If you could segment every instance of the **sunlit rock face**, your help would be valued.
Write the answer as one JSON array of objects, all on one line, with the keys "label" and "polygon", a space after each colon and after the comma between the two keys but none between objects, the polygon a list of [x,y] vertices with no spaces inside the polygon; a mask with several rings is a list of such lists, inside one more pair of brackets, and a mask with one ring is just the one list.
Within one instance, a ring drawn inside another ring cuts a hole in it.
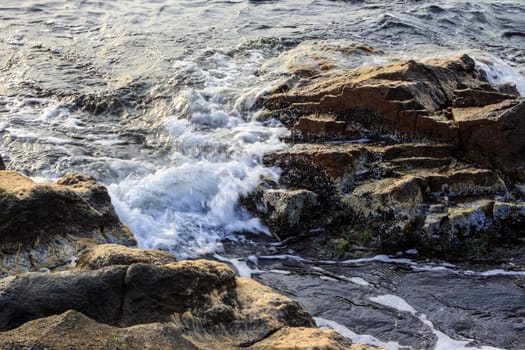
[{"label": "sunlit rock face", "polygon": [[[307,75],[301,70],[289,69],[289,78],[263,99],[266,111],[260,118],[278,118],[292,130],[292,148],[265,155],[266,164],[281,167],[282,171],[280,183],[283,188],[311,191],[317,195],[320,204],[317,213],[304,221],[304,227],[318,226],[356,237],[367,231],[365,240],[373,246],[395,250],[416,245],[423,251],[447,253],[460,251],[475,254],[487,249],[492,242],[523,237],[522,222],[523,197],[518,185],[525,180],[525,105],[514,85],[489,85],[486,73],[478,68],[475,61],[465,54],[454,58],[425,60],[421,62],[407,61],[349,69],[313,69]],[[511,206],[507,211],[501,203]],[[271,214],[265,220],[272,222]]]}]

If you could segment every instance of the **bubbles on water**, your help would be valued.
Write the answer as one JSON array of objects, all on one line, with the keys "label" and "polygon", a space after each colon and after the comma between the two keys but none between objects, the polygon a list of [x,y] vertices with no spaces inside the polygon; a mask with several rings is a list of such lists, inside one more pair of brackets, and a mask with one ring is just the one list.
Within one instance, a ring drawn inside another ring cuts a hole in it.
[{"label": "bubbles on water", "polygon": [[486,54],[476,57],[476,62],[477,68],[486,72],[488,81],[493,85],[499,85],[508,84],[515,85],[521,96],[525,96],[525,76],[519,73],[517,70],[501,59]]},{"label": "bubbles on water", "polygon": [[266,152],[280,149],[285,146],[279,139],[288,133],[284,128],[277,126],[269,127],[253,120],[253,103],[270,82],[252,74],[264,58],[257,52],[248,52],[240,59],[217,52],[191,61],[179,61],[174,65],[175,73],[170,83],[177,85],[182,81],[185,86],[173,98],[171,113],[163,117],[163,125],[171,144],[170,164],[144,176],[134,176],[108,186],[118,213],[124,222],[130,226],[141,246],[170,249],[181,257],[196,256],[221,250],[221,240],[227,237],[235,240],[234,232],[268,232],[260,220],[253,217],[239,205],[239,198],[249,195],[264,178],[278,179],[278,174],[275,170],[264,167],[261,163],[262,155]]}]

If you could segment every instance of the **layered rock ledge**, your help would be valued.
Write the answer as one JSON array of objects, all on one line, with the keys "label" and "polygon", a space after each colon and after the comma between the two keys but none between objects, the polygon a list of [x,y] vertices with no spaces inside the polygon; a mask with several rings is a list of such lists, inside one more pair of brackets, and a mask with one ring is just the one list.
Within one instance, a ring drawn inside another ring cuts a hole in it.
[{"label": "layered rock ledge", "polygon": [[481,254],[495,243],[509,242],[522,244],[524,237],[525,209],[523,185],[525,181],[525,102],[512,85],[491,86],[484,71],[476,68],[475,60],[466,55],[449,59],[398,62],[393,64],[350,69],[313,70],[308,73],[294,73],[262,101],[267,110],[261,118],[276,118],[291,129],[290,148],[266,155],[264,161],[267,165],[280,167],[282,171],[280,183],[265,183],[256,192],[248,206],[265,219],[269,227],[282,239],[295,234],[326,230],[342,238],[338,248],[340,254],[350,252],[351,247],[368,246],[392,251],[416,247],[423,251],[446,254]]}]

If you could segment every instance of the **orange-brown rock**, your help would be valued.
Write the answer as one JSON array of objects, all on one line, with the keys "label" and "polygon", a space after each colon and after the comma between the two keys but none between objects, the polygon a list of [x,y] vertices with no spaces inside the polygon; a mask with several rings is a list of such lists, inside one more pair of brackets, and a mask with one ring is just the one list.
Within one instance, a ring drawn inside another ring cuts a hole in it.
[{"label": "orange-brown rock", "polygon": [[[521,208],[525,200],[520,183],[525,183],[525,103],[512,85],[490,86],[486,75],[468,55],[453,58],[429,60],[418,62],[412,60],[381,66],[369,66],[352,69],[315,70],[308,75],[298,75],[290,68],[291,78],[264,99],[269,115],[279,119],[293,131],[291,141],[300,142],[285,150],[266,155],[264,163],[282,168],[280,187],[273,186],[272,191],[307,190],[316,194],[320,204],[314,215],[301,218],[304,231],[314,226],[351,238],[357,234],[357,241],[367,241],[374,246],[395,250],[417,246],[421,251],[432,250],[441,252],[480,251],[469,247],[484,242],[484,249],[501,240],[519,240],[525,233],[519,226],[523,219]],[[506,205],[511,202],[516,204],[511,208]]]},{"label": "orange-brown rock", "polygon": [[[27,273],[0,279],[0,349],[43,348],[57,350],[84,348],[133,350],[138,349],[238,349],[242,348],[263,349],[283,349],[283,341],[293,341],[295,348],[306,349],[316,346],[321,349],[348,349],[350,342],[335,332],[316,329],[312,317],[300,307],[298,303],[251,279],[236,277],[234,271],[225,264],[204,260],[172,262],[161,266],[152,264],[136,263],[129,266],[117,265],[90,271],[79,269],[55,273]],[[144,253],[144,250],[128,251],[120,252],[133,258]]]},{"label": "orange-brown rock", "polygon": [[[483,71],[477,71],[474,60],[466,55],[457,58],[419,62],[409,61],[384,66],[332,71],[302,80],[295,84],[291,84],[288,90],[268,96],[265,105],[277,115],[286,115],[286,120],[298,120],[295,125],[307,130],[314,128],[311,121],[301,119],[310,114],[329,114],[335,117],[334,122],[359,122],[364,126],[380,133],[388,133],[407,138],[447,142],[453,145],[458,155],[477,164],[501,170],[513,177],[525,181],[525,137],[524,102],[519,101],[515,89],[500,89],[490,86]],[[343,130],[343,125],[338,123],[337,128]]]},{"label": "orange-brown rock", "polygon": [[157,265],[162,265],[177,261],[174,255],[164,251],[149,249],[140,249],[127,247],[122,245],[112,244],[102,244],[93,246],[81,252],[76,263],[77,268],[94,270],[113,265],[130,265],[136,263],[145,263]]}]

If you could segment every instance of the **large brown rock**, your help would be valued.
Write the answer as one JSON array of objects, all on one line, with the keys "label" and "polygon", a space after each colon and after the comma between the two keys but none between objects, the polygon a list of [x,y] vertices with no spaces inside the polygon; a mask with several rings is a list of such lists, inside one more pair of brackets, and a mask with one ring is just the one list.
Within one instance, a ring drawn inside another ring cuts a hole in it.
[{"label": "large brown rock", "polygon": [[33,320],[10,332],[0,333],[2,340],[0,344],[0,349],[4,350],[33,349],[63,350],[76,349],[119,350],[141,350],[145,349],[160,350],[176,349],[181,350],[186,349],[191,350],[199,348],[183,337],[177,329],[166,324],[156,323],[141,325],[125,328],[120,328],[97,322],[77,311],[70,310],[59,315]]},{"label": "large brown rock", "polygon": [[183,333],[175,323],[153,323],[122,328],[99,323],[78,312],[70,310],[62,314],[36,320],[27,323],[17,329],[2,334],[1,350],[36,349],[44,348],[50,350],[91,349],[106,350],[229,350],[245,348],[254,350],[287,349],[352,350],[371,350],[377,348],[359,344],[352,344],[334,331],[305,328],[286,327],[249,347],[239,347],[232,343],[233,338],[226,335],[204,334],[205,330],[201,329],[193,334]]},{"label": "large brown rock", "polygon": [[[371,66],[349,69],[310,70],[308,74],[288,67],[289,79],[263,99],[267,110],[260,118],[271,116],[279,119],[292,130],[291,142],[301,142],[284,150],[264,155],[265,164],[281,167],[282,171],[279,185],[273,185],[271,191],[307,190],[316,194],[319,202],[315,215],[302,217],[297,226],[304,230],[289,230],[290,234],[304,233],[314,226],[325,230],[328,235],[344,236],[336,246],[361,252],[363,244],[383,250],[397,251],[414,246],[421,252],[450,254],[479,253],[507,240],[518,244],[525,236],[520,213],[525,199],[519,183],[525,183],[525,104],[513,85],[491,86],[484,72],[477,69],[475,61],[466,55],[453,58],[422,61],[400,61],[381,66]],[[275,232],[271,219],[274,213],[257,211]],[[286,206],[286,199],[275,198],[272,207]],[[291,51],[289,55],[302,54],[301,50]]]},{"label": "large brown rock", "polygon": [[[234,271],[226,265],[213,261],[197,260],[176,262],[160,266],[154,264],[136,263],[128,266],[116,265],[89,271],[79,269],[55,273],[28,273],[0,279],[0,349],[43,348],[56,350],[78,348],[117,349],[224,349],[250,348],[259,349],[282,348],[284,339],[292,339],[297,348],[306,349],[313,344],[327,349],[343,349],[350,345],[348,341],[333,332],[314,329],[315,324],[311,316],[294,301],[250,279],[236,277]],[[128,255],[133,258],[145,252],[138,250]]]},{"label": "large brown rock", "polygon": [[106,188],[88,177],[78,174],[70,174],[61,178],[55,183],[38,183],[14,171],[1,171],[0,177],[0,257],[5,263],[0,268],[0,274],[36,270],[42,268],[55,269],[74,263],[74,255],[85,246],[101,243],[116,243],[133,246],[136,242],[131,232],[119,219],[115,212]]},{"label": "large brown rock", "polygon": [[508,101],[498,104],[479,108],[461,109],[452,109],[459,128],[460,135],[458,148],[465,158],[471,161],[498,169],[518,181],[525,182],[525,101]]},{"label": "large brown rock", "polygon": [[453,59],[431,60],[422,62],[408,61],[385,66],[367,67],[349,70],[336,70],[299,80],[294,84],[287,85],[287,89],[280,88],[278,92],[267,97],[264,104],[278,117],[282,114],[284,122],[291,126],[298,120],[296,125],[308,135],[314,122],[302,118],[311,114],[330,114],[338,117],[333,122],[323,124],[341,132],[346,127],[341,124],[333,124],[339,121],[358,122],[381,133],[389,133],[414,138],[448,142],[456,146],[457,151],[466,159],[501,170],[509,175],[525,181],[524,133],[525,123],[523,102],[517,100],[518,93],[512,88],[498,88],[490,86],[483,71],[478,71],[472,58],[464,55]]}]

